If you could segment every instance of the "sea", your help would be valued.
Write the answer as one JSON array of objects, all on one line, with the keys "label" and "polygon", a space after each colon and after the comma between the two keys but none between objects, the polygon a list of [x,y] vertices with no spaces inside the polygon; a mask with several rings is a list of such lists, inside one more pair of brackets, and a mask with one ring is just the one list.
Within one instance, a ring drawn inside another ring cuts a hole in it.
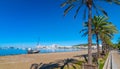
[{"label": "sea", "polygon": [[[14,55],[27,54],[27,50],[25,49],[12,48],[8,48],[6,49],[0,49],[0,56],[5,56]],[[78,51],[82,49],[40,49],[40,52],[41,54],[50,53],[63,52],[69,52]]]}]

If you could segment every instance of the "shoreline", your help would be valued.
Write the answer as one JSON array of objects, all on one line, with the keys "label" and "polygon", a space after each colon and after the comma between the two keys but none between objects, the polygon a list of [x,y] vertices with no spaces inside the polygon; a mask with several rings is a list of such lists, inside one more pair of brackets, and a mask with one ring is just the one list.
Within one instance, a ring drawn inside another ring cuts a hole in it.
[{"label": "shoreline", "polygon": [[[34,53],[37,54],[44,54],[57,53],[63,53],[70,52],[74,52],[79,51],[86,50],[88,49],[78,49],[80,50],[68,51],[63,51],[51,52],[44,52]],[[4,55],[0,55],[0,57],[8,56],[12,56],[23,55],[27,55],[27,53],[22,53],[24,54],[14,54]]]},{"label": "shoreline", "polygon": [[[81,51],[69,52],[60,52],[52,53],[38,54],[27,54],[21,55],[7,56],[0,56],[0,69],[29,69],[31,65],[31,64],[38,63],[38,64],[41,63],[47,63],[54,62],[59,60],[63,60],[69,58],[75,58],[75,56],[86,54],[89,52],[86,50],[79,50]],[[93,52],[96,52],[96,50],[93,50]]]},{"label": "shoreline", "polygon": [[41,53],[29,54],[22,54],[10,55],[0,56],[1,57],[10,57],[21,56],[25,56],[32,55],[30,56],[35,55],[45,55],[54,54],[58,54],[67,53],[65,54],[70,53],[77,52],[86,51],[87,51],[87,49],[83,50],[74,51],[64,52],[53,52]]}]

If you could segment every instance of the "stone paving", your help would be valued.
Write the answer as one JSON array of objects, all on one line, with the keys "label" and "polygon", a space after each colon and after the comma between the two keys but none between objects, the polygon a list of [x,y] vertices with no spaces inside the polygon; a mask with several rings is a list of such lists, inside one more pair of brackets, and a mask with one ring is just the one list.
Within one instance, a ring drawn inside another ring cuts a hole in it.
[{"label": "stone paving", "polygon": [[120,69],[120,51],[112,51],[111,55],[112,53],[112,69]]}]

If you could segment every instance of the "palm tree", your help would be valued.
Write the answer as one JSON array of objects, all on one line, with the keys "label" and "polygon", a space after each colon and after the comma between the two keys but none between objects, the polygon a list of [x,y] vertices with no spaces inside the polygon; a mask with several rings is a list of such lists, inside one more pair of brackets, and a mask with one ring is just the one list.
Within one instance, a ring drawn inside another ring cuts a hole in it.
[{"label": "palm tree", "polygon": [[117,44],[114,46],[117,47],[120,51],[120,36],[117,41]]},{"label": "palm tree", "polygon": [[106,42],[106,46],[108,52],[109,50],[110,52],[111,48],[113,48],[114,45],[113,44],[111,40],[112,39],[108,39]]},{"label": "palm tree", "polygon": [[92,27],[91,29],[92,14],[92,9],[93,7],[98,15],[98,10],[102,11],[102,13],[104,13],[107,17],[107,13],[101,8],[96,5],[96,3],[97,1],[100,2],[106,2],[110,3],[111,2],[116,4],[120,4],[120,1],[119,0],[64,0],[66,1],[62,3],[61,6],[62,7],[68,6],[67,7],[64,12],[64,16],[65,15],[73,8],[77,6],[78,6],[78,7],[74,16],[75,19],[81,7],[85,6],[84,14],[85,13],[86,15],[86,10],[88,10],[88,64],[92,64],[92,51],[91,47],[92,43],[92,38],[91,40],[92,36],[91,31]]},{"label": "palm tree", "polygon": [[[99,39],[103,40],[104,42],[109,43],[105,39],[109,40],[108,39],[111,39],[113,36],[114,33],[117,33],[117,30],[116,27],[111,23],[107,21],[109,19],[103,16],[94,16],[94,18],[92,19],[92,35],[94,36],[95,35],[96,36],[96,43],[97,43],[97,56],[100,57],[100,49],[99,49]],[[84,32],[84,34],[82,36],[85,36],[88,35],[88,28],[87,27],[88,27],[88,22],[86,22],[84,23],[84,29],[81,30],[80,32]],[[103,36],[104,36],[104,39]],[[108,39],[107,39],[108,38]]]},{"label": "palm tree", "polygon": [[[118,31],[115,26],[111,23],[109,23],[109,26],[105,26],[103,30],[100,30],[104,33],[100,33],[100,37],[102,41],[102,51],[106,52],[104,53],[106,54],[107,47],[106,46],[110,41],[113,37],[114,35],[114,34],[118,33]],[[108,34],[108,32],[109,32],[109,33]]]},{"label": "palm tree", "polygon": [[112,44],[111,38],[110,38],[106,37],[108,38],[102,39],[102,53],[105,54],[110,50],[110,48],[114,47],[113,46],[113,42]]},{"label": "palm tree", "polygon": [[[98,53],[98,57],[100,57],[100,53],[99,44],[99,39],[101,35],[105,35],[103,36],[108,40],[106,42],[108,45],[111,39],[112,39],[113,35],[114,34],[118,32],[115,26],[110,22],[108,22],[108,18],[103,16],[94,16],[93,20],[92,21],[93,25],[92,29],[93,29],[96,36],[97,48]],[[101,38],[102,38],[102,37],[101,36]],[[107,37],[108,37],[108,38],[107,39]]]}]

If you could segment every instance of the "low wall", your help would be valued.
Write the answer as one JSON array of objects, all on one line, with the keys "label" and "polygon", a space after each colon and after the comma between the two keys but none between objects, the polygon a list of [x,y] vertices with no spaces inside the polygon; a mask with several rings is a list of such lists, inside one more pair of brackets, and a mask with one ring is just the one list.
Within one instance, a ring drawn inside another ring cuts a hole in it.
[{"label": "low wall", "polygon": [[112,63],[111,65],[112,61],[112,52],[113,51],[109,52],[108,57],[104,65],[103,69],[111,69]]}]

